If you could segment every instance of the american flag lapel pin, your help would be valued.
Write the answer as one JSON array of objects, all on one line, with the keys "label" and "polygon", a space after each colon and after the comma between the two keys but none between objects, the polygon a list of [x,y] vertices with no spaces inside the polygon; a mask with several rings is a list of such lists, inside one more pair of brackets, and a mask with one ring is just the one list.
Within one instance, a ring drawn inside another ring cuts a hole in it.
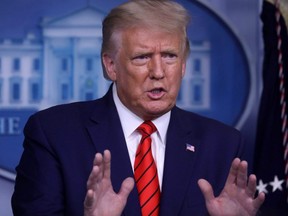
[{"label": "american flag lapel pin", "polygon": [[186,151],[196,152],[195,151],[195,146],[194,146],[190,144],[186,143]]}]

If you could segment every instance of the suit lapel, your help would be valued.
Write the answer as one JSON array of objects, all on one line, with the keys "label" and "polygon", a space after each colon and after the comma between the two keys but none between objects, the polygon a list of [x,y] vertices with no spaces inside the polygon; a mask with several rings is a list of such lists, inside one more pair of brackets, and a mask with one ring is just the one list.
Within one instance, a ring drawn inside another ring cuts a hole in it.
[{"label": "suit lapel", "polygon": [[[111,165],[111,179],[113,187],[116,193],[118,193],[122,183],[125,178],[129,177],[133,177],[133,173],[128,152],[126,144],[119,117],[114,103],[112,97],[112,93],[111,88],[107,95],[103,99],[97,107],[96,105],[96,109],[92,116],[91,121],[87,128],[93,143],[95,145],[96,151],[102,153],[105,149],[109,149],[111,153],[112,158]],[[127,204],[124,210],[123,215],[140,215],[140,209],[137,191],[135,186],[128,198]]]},{"label": "suit lapel", "polygon": [[[187,129],[186,124],[181,121],[184,119],[178,108],[173,108],[167,134],[167,140],[165,153],[164,172],[162,187],[160,215],[178,215],[181,210],[185,197],[185,195],[191,179],[193,166],[195,162],[197,154],[197,148],[200,141],[194,138],[195,133],[193,128]],[[95,107],[95,111],[91,117],[91,121],[87,125],[87,129],[93,143],[97,152],[103,153],[104,149],[109,149],[112,155],[111,172],[111,179],[114,190],[118,193],[123,180],[128,177],[133,177],[133,173],[125,140],[120,121],[112,96],[111,87],[106,96],[102,99],[97,101],[99,104]],[[137,190],[135,186],[128,198],[127,204],[122,215],[130,215],[137,216],[141,214]],[[189,151],[186,150],[186,144],[192,144],[195,148],[195,152]]]},{"label": "suit lapel", "polygon": [[[197,148],[199,144],[199,140],[194,137],[193,129],[190,124],[190,128],[181,121],[186,118],[178,113],[178,108],[174,108],[171,114],[171,118],[167,134],[167,140],[165,154],[164,170],[162,191],[161,200],[161,207],[160,214],[164,216],[165,215],[178,215],[181,210],[185,197],[186,192],[189,185],[192,174],[193,167],[195,163],[197,155]],[[195,147],[195,152],[186,149],[186,144],[189,144]]]}]

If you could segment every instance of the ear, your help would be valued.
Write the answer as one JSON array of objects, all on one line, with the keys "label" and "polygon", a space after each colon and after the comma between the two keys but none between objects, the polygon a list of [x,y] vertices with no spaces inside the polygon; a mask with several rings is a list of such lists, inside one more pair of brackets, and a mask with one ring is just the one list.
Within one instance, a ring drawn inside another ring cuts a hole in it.
[{"label": "ear", "polygon": [[102,61],[105,68],[105,70],[107,74],[107,75],[112,81],[116,81],[116,76],[115,65],[114,58],[109,55],[108,53],[103,53],[102,56]]},{"label": "ear", "polygon": [[182,79],[184,77],[186,70],[186,62],[185,60],[182,64]]}]

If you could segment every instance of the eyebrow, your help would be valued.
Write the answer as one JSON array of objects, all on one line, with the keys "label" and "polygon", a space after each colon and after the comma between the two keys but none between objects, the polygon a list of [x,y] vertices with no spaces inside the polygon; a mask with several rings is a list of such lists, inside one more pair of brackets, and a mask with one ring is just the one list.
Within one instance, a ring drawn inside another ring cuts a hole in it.
[{"label": "eyebrow", "polygon": [[[145,47],[144,46],[137,48],[137,49],[133,55],[151,54],[154,52],[154,49],[146,46]],[[160,48],[160,53],[177,53],[181,52],[181,49],[174,48],[168,47],[166,49],[165,47],[162,51]]]}]

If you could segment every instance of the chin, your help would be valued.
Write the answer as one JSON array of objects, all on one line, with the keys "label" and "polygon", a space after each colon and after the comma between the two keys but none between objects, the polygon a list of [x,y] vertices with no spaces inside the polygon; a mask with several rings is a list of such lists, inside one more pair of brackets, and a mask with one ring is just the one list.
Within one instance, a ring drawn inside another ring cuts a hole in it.
[{"label": "chin", "polygon": [[150,110],[149,114],[155,118],[159,117],[163,115],[171,110],[171,107],[170,109],[168,108],[164,109],[158,109]]},{"label": "chin", "polygon": [[174,104],[173,103],[169,103],[171,104],[160,102],[162,103],[156,102],[155,101],[149,104],[145,107],[145,112],[143,113],[147,116],[153,117],[154,119],[161,116],[162,115],[168,112],[173,108]]}]

